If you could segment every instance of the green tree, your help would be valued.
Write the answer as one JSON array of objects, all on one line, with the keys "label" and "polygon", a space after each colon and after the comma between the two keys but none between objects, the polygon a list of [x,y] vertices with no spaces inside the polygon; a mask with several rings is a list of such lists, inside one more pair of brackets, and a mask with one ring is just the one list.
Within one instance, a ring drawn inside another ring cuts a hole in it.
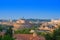
[{"label": "green tree", "polygon": [[16,40],[14,38],[10,37],[10,35],[4,35],[2,38],[2,40]]},{"label": "green tree", "polygon": [[59,28],[53,31],[53,33],[47,33],[45,36],[46,40],[60,40],[60,26]]},{"label": "green tree", "polygon": [[13,36],[13,32],[12,27],[14,26],[9,26],[9,27],[6,32],[5,35],[10,35],[12,37]]},{"label": "green tree", "polygon": [[14,26],[5,26],[7,25],[3,26],[5,25],[0,25],[0,31],[3,32],[1,31],[5,28],[3,27],[8,27],[5,29],[6,31],[5,35],[1,36],[0,34],[0,40],[15,40],[13,37],[13,35],[12,30],[13,32],[12,27]]},{"label": "green tree", "polygon": [[48,40],[52,40],[53,37],[52,37],[50,33],[48,33],[45,35],[45,39]]},{"label": "green tree", "polygon": [[2,40],[2,36],[0,36],[0,40]]},{"label": "green tree", "polygon": [[37,28],[37,26],[33,26],[32,28],[26,28],[18,30],[17,30],[13,33],[20,34],[18,33],[23,34],[31,34],[30,31],[31,30],[36,30]]},{"label": "green tree", "polygon": [[23,34],[30,34],[30,30],[32,29],[28,28],[23,28],[25,29],[21,29],[14,32],[17,34],[20,34],[18,33]]},{"label": "green tree", "polygon": [[0,31],[4,30],[3,29],[2,25],[0,25]]},{"label": "green tree", "polygon": [[60,40],[60,25],[59,28],[55,30],[54,29],[53,35],[53,39],[56,40]]}]

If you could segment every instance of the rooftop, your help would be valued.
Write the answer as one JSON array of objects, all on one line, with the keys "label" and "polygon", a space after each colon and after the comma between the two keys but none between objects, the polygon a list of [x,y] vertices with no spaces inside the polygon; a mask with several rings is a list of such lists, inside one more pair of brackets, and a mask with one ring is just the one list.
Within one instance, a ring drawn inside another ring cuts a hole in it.
[{"label": "rooftop", "polygon": [[31,34],[14,34],[14,38],[16,38],[16,40],[45,40],[45,38],[41,36],[35,36],[35,37]]}]

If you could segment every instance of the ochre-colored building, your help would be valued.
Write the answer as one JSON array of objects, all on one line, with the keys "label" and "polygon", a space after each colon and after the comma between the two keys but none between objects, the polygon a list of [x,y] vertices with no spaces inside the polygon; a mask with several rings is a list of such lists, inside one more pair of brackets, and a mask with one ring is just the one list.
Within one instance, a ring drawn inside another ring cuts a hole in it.
[{"label": "ochre-colored building", "polygon": [[19,19],[21,20],[17,20],[16,23],[13,24],[14,28],[13,29],[15,30],[25,28],[31,28],[32,27],[30,23],[28,23],[30,22],[23,19]]}]

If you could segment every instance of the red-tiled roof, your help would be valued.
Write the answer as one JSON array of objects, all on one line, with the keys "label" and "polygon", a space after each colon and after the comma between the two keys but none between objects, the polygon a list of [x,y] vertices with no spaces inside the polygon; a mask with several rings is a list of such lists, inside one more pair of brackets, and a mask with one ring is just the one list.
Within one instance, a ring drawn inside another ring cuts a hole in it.
[{"label": "red-tiled roof", "polygon": [[31,34],[14,34],[14,38],[16,38],[16,40],[45,40],[45,38],[41,36],[32,37],[34,36]]}]

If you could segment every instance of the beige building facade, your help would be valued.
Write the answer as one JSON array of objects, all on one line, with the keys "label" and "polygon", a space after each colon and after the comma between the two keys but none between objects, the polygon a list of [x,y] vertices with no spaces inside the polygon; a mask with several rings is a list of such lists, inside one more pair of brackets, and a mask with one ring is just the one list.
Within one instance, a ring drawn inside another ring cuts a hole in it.
[{"label": "beige building facade", "polygon": [[13,24],[14,28],[14,30],[26,28],[31,28],[32,27],[30,23],[28,23],[30,22],[25,20],[19,19],[21,20],[17,20],[16,23]]}]

